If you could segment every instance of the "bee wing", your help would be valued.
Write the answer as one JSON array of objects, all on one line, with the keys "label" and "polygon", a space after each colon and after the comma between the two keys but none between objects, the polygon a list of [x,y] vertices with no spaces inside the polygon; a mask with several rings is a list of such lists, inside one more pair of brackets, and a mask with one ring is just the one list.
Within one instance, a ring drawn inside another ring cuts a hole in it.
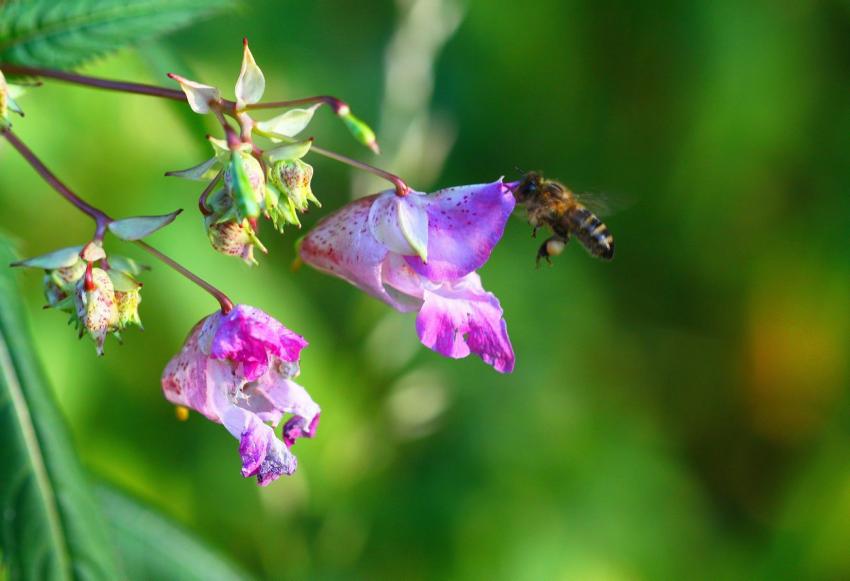
[{"label": "bee wing", "polygon": [[633,201],[621,194],[595,193],[574,193],[575,199],[596,215],[601,217],[608,216],[626,209],[633,205]]}]

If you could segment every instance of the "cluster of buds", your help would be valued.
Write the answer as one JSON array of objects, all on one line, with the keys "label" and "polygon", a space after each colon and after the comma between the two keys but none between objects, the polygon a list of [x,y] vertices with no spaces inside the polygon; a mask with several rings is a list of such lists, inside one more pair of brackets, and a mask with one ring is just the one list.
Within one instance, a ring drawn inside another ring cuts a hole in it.
[{"label": "cluster of buds", "polygon": [[[214,249],[222,254],[239,257],[249,265],[255,265],[254,250],[267,251],[258,237],[259,217],[266,217],[281,234],[287,225],[300,226],[299,212],[307,212],[310,203],[321,206],[311,187],[313,167],[301,159],[311,150],[312,139],[299,140],[296,136],[306,129],[318,108],[326,101],[357,140],[377,153],[378,149],[375,133],[364,123],[352,114],[347,104],[335,100],[321,101],[307,108],[293,108],[269,120],[255,121],[249,114],[249,109],[261,100],[265,87],[265,77],[256,63],[246,41],[243,46],[243,63],[235,88],[236,101],[223,101],[219,89],[174,75],[169,76],[180,84],[193,111],[200,114],[215,113],[228,133],[225,140],[209,138],[214,150],[214,156],[201,164],[185,170],[167,172],[168,176],[211,182],[199,202],[208,236]],[[272,142],[271,146],[264,151],[253,142],[254,133]],[[223,117],[226,112],[238,121],[241,131],[237,134]],[[220,177],[224,184],[213,192]]]},{"label": "cluster of buds", "polygon": [[44,291],[47,302],[46,308],[54,308],[70,314],[70,321],[79,331],[80,337],[87,332],[96,343],[98,355],[102,355],[104,342],[108,334],[113,333],[120,341],[120,332],[127,327],[134,325],[142,327],[138,311],[141,300],[140,290],[142,285],[136,278],[145,268],[130,259],[114,255],[108,259],[100,242],[91,242],[85,245],[64,248],[44,255],[14,263],[13,265],[44,269]]}]

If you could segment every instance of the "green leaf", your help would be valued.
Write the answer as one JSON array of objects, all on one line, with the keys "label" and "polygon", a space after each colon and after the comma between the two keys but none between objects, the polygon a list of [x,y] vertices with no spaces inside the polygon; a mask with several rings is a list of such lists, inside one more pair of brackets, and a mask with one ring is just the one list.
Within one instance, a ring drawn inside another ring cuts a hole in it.
[{"label": "green leaf", "polygon": [[256,126],[261,132],[287,137],[293,137],[302,131],[308,126],[320,104],[307,108],[292,109],[269,120],[257,122]]},{"label": "green leaf", "polygon": [[80,253],[83,249],[83,245],[68,247],[28,259],[14,262],[11,266],[22,266],[50,270],[70,267],[80,260]]},{"label": "green leaf", "polygon": [[110,487],[98,486],[98,497],[111,529],[113,539],[116,544],[130,579],[197,580],[212,580],[221,581],[251,579],[252,577],[240,570],[225,558],[156,511]]},{"label": "green leaf", "polygon": [[114,221],[109,223],[108,227],[111,233],[121,239],[129,241],[136,241],[148,236],[171,223],[182,211],[182,209],[165,215],[132,217]]},{"label": "green leaf", "polygon": [[200,18],[211,15],[233,5],[232,0],[19,0],[3,3],[0,12],[0,62],[31,66],[59,68],[74,68],[90,60],[120,49],[191,24]]},{"label": "green leaf", "polygon": [[190,168],[183,170],[177,170],[166,172],[164,176],[171,177],[175,177],[193,180],[209,180],[214,178],[220,170],[221,164],[217,156]]},{"label": "green leaf", "polygon": [[304,157],[309,151],[313,143],[313,138],[307,140],[284,144],[268,150],[264,153],[270,162],[274,162],[284,160],[295,160]]},{"label": "green leaf", "polygon": [[[0,274],[0,442],[0,512],[3,516],[3,524],[0,528],[0,546],[10,579],[87,580],[122,579],[113,556],[105,524],[89,490],[85,476],[72,446],[69,434],[36,358],[27,324],[22,315],[26,312],[10,269],[1,269]],[[9,243],[0,237],[0,263],[9,263],[13,258]]]}]

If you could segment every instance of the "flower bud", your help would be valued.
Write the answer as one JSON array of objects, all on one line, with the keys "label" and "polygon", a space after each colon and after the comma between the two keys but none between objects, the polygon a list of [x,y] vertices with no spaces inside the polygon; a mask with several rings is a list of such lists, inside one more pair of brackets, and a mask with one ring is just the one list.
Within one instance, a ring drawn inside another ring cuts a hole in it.
[{"label": "flower bud", "polygon": [[103,355],[103,347],[107,334],[118,330],[119,315],[116,303],[114,289],[111,279],[105,271],[99,268],[90,268],[77,284],[76,295],[76,309],[78,319],[82,325],[81,334],[84,330],[88,332],[96,342],[98,355]]},{"label": "flower bud", "polygon": [[115,291],[115,300],[118,312],[118,327],[122,329],[132,324],[142,328],[142,324],[139,315],[138,310],[141,299],[140,291],[138,289],[124,292],[120,291]]},{"label": "flower bud", "polygon": [[380,151],[375,133],[368,125],[358,118],[353,115],[346,106],[337,113],[350,132],[355,139],[362,144],[370,148],[375,153],[379,155]]},{"label": "flower bud", "polygon": [[266,249],[257,237],[249,221],[245,219],[240,222],[233,219],[216,222],[213,216],[209,216],[206,222],[207,230],[210,241],[215,250],[225,255],[239,257],[250,266],[258,264],[253,255],[254,246],[258,248],[266,254]]},{"label": "flower bud", "polygon": [[21,92],[20,87],[8,84],[1,70],[0,73],[0,125],[7,119],[10,110],[20,115],[24,114],[14,99],[15,96],[19,96]]},{"label": "flower bud", "polygon": [[311,191],[311,180],[313,176],[313,167],[299,159],[277,161],[270,170],[270,180],[284,195],[290,199],[299,211],[306,211],[310,200],[319,207],[321,204]]},{"label": "flower bud", "polygon": [[233,200],[237,217],[241,219],[248,218],[257,218],[260,214],[264,193],[265,179],[262,167],[258,160],[249,154],[241,151],[232,152],[231,159],[224,173],[224,183]]},{"label": "flower bud", "polygon": [[56,269],[47,270],[44,279],[44,293],[49,307],[55,308],[72,313],[74,312],[73,301],[70,297],[74,296],[77,283],[84,275],[86,268],[86,262],[79,260],[70,266]]}]

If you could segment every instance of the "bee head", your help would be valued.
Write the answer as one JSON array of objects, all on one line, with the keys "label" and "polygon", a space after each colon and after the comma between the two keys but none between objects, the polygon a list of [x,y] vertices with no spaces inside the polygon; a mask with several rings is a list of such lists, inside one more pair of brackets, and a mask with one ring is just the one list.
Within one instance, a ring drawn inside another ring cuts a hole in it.
[{"label": "bee head", "polygon": [[534,197],[539,193],[542,177],[538,172],[528,172],[522,179],[515,192],[515,196],[518,203],[523,203]]}]

